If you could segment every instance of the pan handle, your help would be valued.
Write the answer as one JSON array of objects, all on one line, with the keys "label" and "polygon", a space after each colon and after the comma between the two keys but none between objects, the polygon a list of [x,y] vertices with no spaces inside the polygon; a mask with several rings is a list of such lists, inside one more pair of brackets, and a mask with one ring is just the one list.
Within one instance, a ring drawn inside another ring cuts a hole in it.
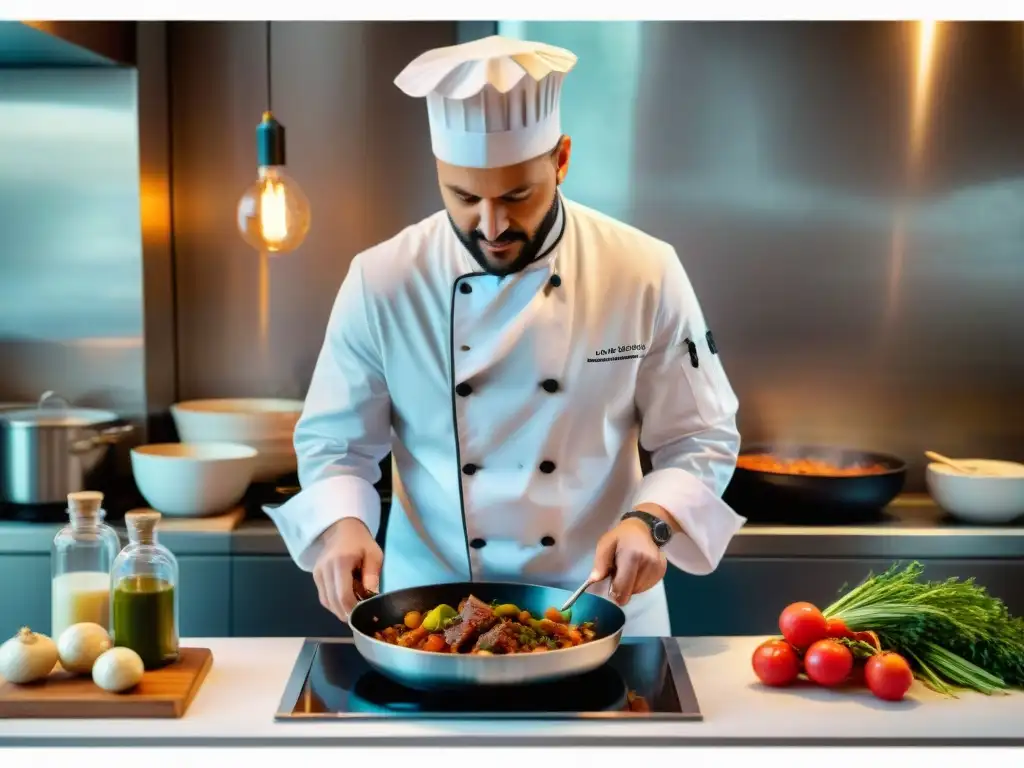
[{"label": "pan handle", "polygon": [[353,572],[353,590],[358,602],[360,602],[378,596],[378,593],[368,589],[363,585],[361,569],[356,568]]}]

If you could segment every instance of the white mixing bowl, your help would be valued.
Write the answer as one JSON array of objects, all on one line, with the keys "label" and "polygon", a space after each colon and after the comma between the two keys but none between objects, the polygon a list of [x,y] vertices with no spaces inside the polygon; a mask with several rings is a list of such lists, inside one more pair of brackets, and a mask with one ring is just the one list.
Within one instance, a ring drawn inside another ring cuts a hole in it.
[{"label": "white mixing bowl", "polygon": [[253,479],[258,482],[269,482],[296,470],[297,461],[293,445],[293,434],[304,405],[303,400],[265,398],[222,398],[184,401],[172,405],[170,409],[180,440],[185,443],[226,442],[251,446],[259,452]]},{"label": "white mixing bowl", "polygon": [[964,474],[944,464],[930,463],[926,470],[926,483],[932,497],[939,506],[956,518],[975,523],[1002,524],[1009,523],[1024,515],[1024,465],[1012,462],[976,459],[957,459],[959,463],[976,470],[977,474]]},{"label": "white mixing bowl", "polygon": [[255,448],[240,444],[207,442],[209,443],[174,443],[142,445],[131,449],[131,460],[134,478],[140,492],[152,508],[167,516],[198,517],[219,514],[227,511],[241,501],[252,480],[258,454]]}]

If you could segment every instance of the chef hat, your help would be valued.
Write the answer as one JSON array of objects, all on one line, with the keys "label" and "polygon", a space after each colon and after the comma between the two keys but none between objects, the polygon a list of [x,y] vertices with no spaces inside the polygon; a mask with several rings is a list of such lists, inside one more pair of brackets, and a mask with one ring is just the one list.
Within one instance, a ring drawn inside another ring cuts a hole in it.
[{"label": "chef hat", "polygon": [[531,159],[551,150],[561,136],[560,99],[563,78],[576,64],[577,57],[570,51],[541,43],[492,36],[467,43],[431,50],[412,61],[396,78],[395,84],[409,96],[426,98],[433,151],[436,157],[452,165],[477,168],[496,168],[515,164]]}]

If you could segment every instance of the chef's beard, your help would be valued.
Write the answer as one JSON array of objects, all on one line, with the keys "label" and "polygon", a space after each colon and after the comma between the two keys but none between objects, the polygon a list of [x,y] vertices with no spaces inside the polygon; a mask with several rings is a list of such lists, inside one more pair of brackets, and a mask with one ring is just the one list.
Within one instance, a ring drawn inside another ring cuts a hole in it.
[{"label": "chef's beard", "polygon": [[478,229],[468,234],[459,228],[448,213],[449,220],[459,240],[482,269],[488,274],[503,277],[519,272],[539,257],[539,253],[557,218],[558,212],[558,195],[557,190],[550,206],[543,220],[532,238],[520,230],[507,230],[494,241],[489,241],[494,243],[523,242],[518,255],[514,260],[499,267],[492,266],[479,242],[488,240]]}]

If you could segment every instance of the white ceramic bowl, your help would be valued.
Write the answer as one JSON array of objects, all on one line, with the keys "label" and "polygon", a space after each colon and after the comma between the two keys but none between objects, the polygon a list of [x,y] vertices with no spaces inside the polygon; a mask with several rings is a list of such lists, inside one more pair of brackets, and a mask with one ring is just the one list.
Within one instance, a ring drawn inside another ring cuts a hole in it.
[{"label": "white ceramic bowl", "polygon": [[978,474],[963,474],[943,464],[931,463],[926,468],[926,481],[930,494],[937,504],[951,515],[968,522],[998,524],[1011,522],[1024,515],[1024,465],[1012,462],[975,459],[958,459],[958,463],[979,470]]},{"label": "white ceramic bowl", "polygon": [[267,482],[294,471],[297,464],[293,443],[294,430],[302,411],[304,401],[289,399],[259,398],[224,398],[185,401],[171,405],[171,412],[180,440],[185,443],[223,442],[243,444],[257,449],[259,456],[253,479],[258,482]]},{"label": "white ceramic bowl", "polygon": [[271,440],[251,440],[244,443],[258,451],[254,473],[254,482],[271,482],[287,474],[295,471],[297,467],[297,459],[291,437],[287,439]]},{"label": "white ceramic bowl", "polygon": [[255,448],[240,444],[207,442],[209,443],[172,443],[143,445],[131,449],[131,460],[134,478],[140,492],[152,508],[168,516],[199,517],[224,513],[241,501],[252,480],[258,454]]}]

